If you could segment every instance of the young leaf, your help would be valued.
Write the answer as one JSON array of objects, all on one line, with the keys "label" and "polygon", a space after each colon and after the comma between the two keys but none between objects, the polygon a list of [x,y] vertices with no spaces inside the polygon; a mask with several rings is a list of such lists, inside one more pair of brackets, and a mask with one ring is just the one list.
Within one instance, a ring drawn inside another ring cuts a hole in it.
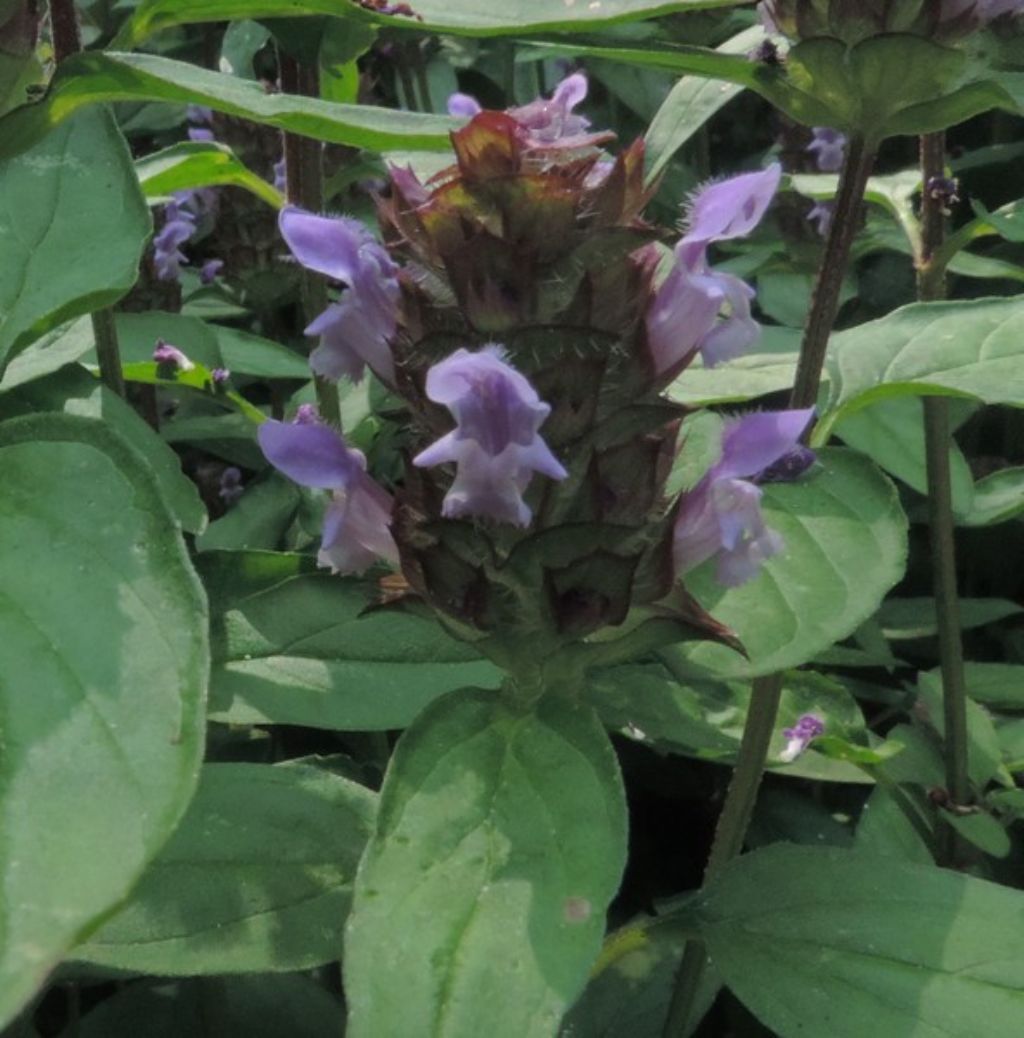
[{"label": "young leaf", "polygon": [[[403,736],[392,759],[382,792],[377,828],[360,867],[346,938],[345,985],[350,1007],[349,1038],[417,1034],[445,1037],[482,1033],[501,1038],[540,1038],[554,1034],[562,1015],[582,988],[600,949],[606,908],[617,888],[625,860],[626,820],[623,792],[612,747],[591,709],[548,696],[532,712],[494,693],[471,689],[458,691],[431,706]],[[396,997],[394,978],[401,977],[401,997]]]},{"label": "young leaf", "polygon": [[175,827],[191,796],[202,753],[203,711],[208,664],[206,603],[173,520],[143,459],[99,422],[50,413],[0,424],[0,463],[5,487],[0,499],[0,543],[18,548],[0,553],[0,674],[0,696],[5,748],[0,773],[0,798],[5,806],[0,861],[5,878],[4,927],[0,940],[0,1024],[9,1021],[73,943],[122,900]]}]

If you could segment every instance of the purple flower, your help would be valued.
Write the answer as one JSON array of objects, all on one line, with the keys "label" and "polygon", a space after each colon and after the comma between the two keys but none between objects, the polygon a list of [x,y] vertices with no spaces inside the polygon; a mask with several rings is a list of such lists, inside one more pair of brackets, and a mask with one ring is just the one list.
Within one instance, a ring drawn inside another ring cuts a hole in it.
[{"label": "purple flower", "polygon": [[779,753],[778,758],[781,762],[790,763],[803,754],[814,739],[824,734],[825,728],[823,721],[813,714],[806,714],[801,716],[793,727],[783,729],[783,735],[787,742],[785,748]]},{"label": "purple flower", "polygon": [[339,433],[313,419],[307,411],[301,420],[290,424],[269,419],[258,428],[258,440],[265,457],[280,471],[301,486],[332,490],[332,499],[325,514],[318,563],[336,573],[360,573],[381,558],[397,565],[398,552],[390,531],[392,497],[366,473],[366,458],[360,451],[348,447]]},{"label": "purple flower", "polygon": [[211,378],[215,386],[223,386],[229,381],[231,373],[228,369],[221,367],[216,367],[211,372]]},{"label": "purple flower", "polygon": [[761,220],[778,187],[782,168],[776,164],[761,172],[742,175],[708,185],[696,195],[689,211],[686,232],[675,248],[675,263],[652,299],[646,317],[647,336],[656,375],[661,376],[680,369],[698,349],[708,367],[740,355],[758,340],[760,329],[749,308],[755,292],[735,275],[713,271],[707,263],[707,248],[711,243],[749,235]]},{"label": "purple flower", "polygon": [[815,157],[818,169],[822,172],[837,172],[842,168],[845,157],[847,142],[847,136],[837,130],[827,127],[814,127],[812,131],[813,137],[806,150],[812,153]]},{"label": "purple flower", "polygon": [[273,187],[284,194],[286,190],[286,161],[283,157],[277,162],[273,164]]},{"label": "purple flower", "polygon": [[760,507],[762,492],[752,481],[793,451],[813,414],[813,409],[748,414],[728,423],[723,430],[721,457],[696,486],[683,497],[674,530],[674,562],[676,574],[680,576],[710,558],[717,558],[717,581],[726,586],[738,586],[756,575],[762,563],[782,550],[784,544],[779,534],[765,525]]},{"label": "purple flower", "polygon": [[477,515],[526,527],[533,514],[522,497],[535,471],[560,481],[568,475],[537,431],[552,410],[542,401],[527,379],[506,361],[503,348],[493,343],[474,353],[462,348],[429,369],[425,389],[430,399],[447,407],[455,418],[457,427],[417,455],[412,462],[422,467],[454,462],[457,467],[455,479],[443,502],[444,516]]},{"label": "purple flower", "polygon": [[355,381],[361,379],[366,366],[386,382],[394,381],[394,365],[389,343],[396,330],[399,298],[398,269],[385,250],[359,221],[345,217],[333,218],[321,217],[290,206],[281,210],[279,227],[293,255],[302,266],[347,284],[339,303],[330,304],[305,330],[306,335],[320,336],[320,343],[310,356],[311,366],[316,373],[333,380],[345,375]]},{"label": "purple flower", "polygon": [[831,201],[817,201],[807,213],[806,219],[816,225],[816,231],[823,238],[827,236],[834,216],[835,204]]},{"label": "purple flower", "polygon": [[183,351],[161,339],[157,339],[151,358],[159,365],[170,367],[182,371],[188,371],[194,369],[195,365],[186,355]]},{"label": "purple flower", "polygon": [[[532,149],[587,147],[605,140],[612,135],[604,133],[592,134],[588,132],[590,120],[572,110],[586,98],[588,91],[588,82],[584,73],[575,73],[566,77],[555,89],[550,98],[539,97],[526,105],[509,108],[505,112],[518,122],[525,144]],[[447,107],[449,114],[456,117],[471,118],[482,111],[482,106],[470,95],[455,93],[449,96]]]},{"label": "purple flower", "polygon": [[164,208],[164,223],[161,229],[154,237],[154,268],[158,280],[170,281],[179,279],[181,265],[187,263],[187,259],[180,249],[192,236],[196,228],[195,216],[176,201],[171,201]]},{"label": "purple flower", "polygon": [[220,272],[224,265],[224,260],[214,258],[206,261],[200,269],[199,276],[200,282],[205,285],[212,284]]},{"label": "purple flower", "polygon": [[220,477],[218,495],[227,506],[234,504],[242,495],[244,491],[241,470],[234,466],[229,466],[223,470]]},{"label": "purple flower", "polygon": [[189,140],[195,142],[213,142],[215,139],[213,131],[205,127],[193,127],[188,128],[187,133]]}]

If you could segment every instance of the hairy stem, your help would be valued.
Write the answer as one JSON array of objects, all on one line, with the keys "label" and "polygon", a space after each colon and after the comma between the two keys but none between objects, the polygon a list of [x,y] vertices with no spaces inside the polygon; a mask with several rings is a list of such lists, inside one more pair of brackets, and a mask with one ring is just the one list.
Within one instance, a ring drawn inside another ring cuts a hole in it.
[{"label": "hairy stem", "polygon": [[[957,579],[949,451],[951,437],[948,402],[945,397],[925,397],[924,402],[925,436],[929,518],[934,595],[937,615],[945,729],[944,752],[947,791],[955,806],[966,804],[969,799],[966,698]],[[933,301],[945,298],[945,267],[933,261],[943,243],[945,231],[944,192],[930,189],[945,173],[945,137],[942,132],[922,136],[920,143],[922,183],[922,248],[918,259],[918,298],[922,301]],[[951,829],[945,836],[946,858],[954,857],[957,840]]]},{"label": "hairy stem", "polygon": [[[839,184],[834,213],[820,265],[802,343],[790,408],[810,407],[816,403],[829,337],[838,311],[840,294],[853,242],[859,228],[865,187],[874,162],[875,149],[862,138],[850,139]],[[741,852],[755,804],[777,718],[784,675],[772,674],[754,680],[750,705],[736,764],[714,837],[704,879],[708,881]],[[667,1038],[676,1038],[684,1033],[708,958],[699,942],[689,941],[681,961],[663,1034]]]},{"label": "hairy stem", "polygon": [[[285,132],[283,138],[287,203],[315,213],[323,212],[324,204],[322,145],[317,140]],[[281,50],[279,56],[279,70],[282,92],[313,97],[319,97],[319,77],[315,67],[302,65]],[[313,272],[301,267],[300,290],[304,318],[307,325],[327,307],[327,294],[324,280]],[[340,426],[340,407],[336,385],[318,375],[313,376],[319,412],[325,421],[335,426]]]}]

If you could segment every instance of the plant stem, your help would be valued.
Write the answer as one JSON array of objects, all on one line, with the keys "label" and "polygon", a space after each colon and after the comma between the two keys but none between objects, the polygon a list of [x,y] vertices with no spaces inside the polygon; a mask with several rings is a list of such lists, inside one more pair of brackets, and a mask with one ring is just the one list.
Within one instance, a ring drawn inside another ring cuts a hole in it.
[{"label": "plant stem", "polygon": [[875,150],[861,138],[853,137],[849,142],[835,202],[835,209],[812,298],[810,312],[804,332],[794,385],[790,399],[790,408],[804,408],[816,404],[828,342],[838,309],[842,283],[845,276],[851,247],[860,225],[860,217],[865,187],[874,162]]},{"label": "plant stem", "polygon": [[[862,138],[850,138],[840,179],[833,217],[820,265],[802,341],[795,382],[790,399],[791,408],[810,407],[816,403],[829,338],[839,306],[840,293],[854,239],[859,228],[864,192],[874,161],[875,149]],[[777,719],[784,675],[777,673],[756,679],[735,767],[715,833],[704,878],[705,882],[715,877],[727,863],[740,854],[755,804]],[[663,1033],[664,1038],[681,1036],[692,1013],[707,957],[700,942],[688,941],[679,969]]]},{"label": "plant stem", "polygon": [[[965,805],[969,799],[966,698],[957,579],[949,451],[951,437],[948,403],[945,397],[925,397],[924,402],[925,440],[933,585],[938,624],[940,660],[943,687],[944,751],[947,792],[955,805]],[[932,262],[944,239],[945,215],[942,195],[929,191],[929,183],[945,174],[945,137],[942,132],[922,136],[920,146],[922,181],[922,247],[918,262],[918,296],[921,301],[935,301],[945,297],[945,268]],[[947,858],[954,857],[957,841],[954,831],[946,832],[945,849]]]},{"label": "plant stem", "polygon": [[49,4],[52,40],[55,61],[59,63],[82,49],[80,33],[74,0],[50,0]]},{"label": "plant stem", "polygon": [[[283,137],[287,202],[315,213],[324,209],[322,147],[318,140],[284,132]],[[279,51],[279,72],[282,92],[318,98],[319,94],[319,79],[316,67],[302,65],[283,51]],[[311,323],[328,305],[325,282],[313,272],[300,268],[300,292],[305,323]],[[318,375],[314,375],[314,384],[320,416],[329,424],[340,427],[340,407],[336,385]]]},{"label": "plant stem", "polygon": [[[116,327],[112,308],[105,308],[91,313],[91,318],[101,379],[106,386],[121,397],[126,397]],[[50,0],[50,19],[55,61],[59,63],[81,50],[81,38],[74,0]]]}]

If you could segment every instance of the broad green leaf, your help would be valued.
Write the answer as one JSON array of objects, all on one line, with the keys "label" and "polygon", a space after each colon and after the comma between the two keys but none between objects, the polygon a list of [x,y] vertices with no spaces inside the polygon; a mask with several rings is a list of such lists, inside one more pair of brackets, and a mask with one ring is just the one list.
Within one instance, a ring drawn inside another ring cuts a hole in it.
[{"label": "broad green leaf", "polygon": [[311,374],[307,358],[275,342],[236,328],[208,324],[209,331],[213,333],[220,353],[222,365],[234,373],[243,374],[259,378],[280,378],[310,380]]},{"label": "broad green leaf", "polygon": [[799,334],[794,329],[765,328],[761,343],[750,353],[712,368],[705,367],[699,359],[686,369],[668,389],[669,396],[677,402],[693,406],[704,406],[712,404],[741,402],[767,394],[789,389],[793,384],[798,356]]},{"label": "broad green leaf", "polygon": [[[583,986],[601,947],[607,906],[617,889],[626,855],[625,799],[612,746],[590,707],[547,696],[530,710],[492,692],[467,688],[434,703],[401,738],[384,781],[377,826],[357,875],[355,898],[346,933],[345,988],[350,1007],[349,1038],[413,1034],[438,1037],[485,1034],[498,1038],[548,1038]],[[401,977],[401,997],[395,997],[395,977]]]},{"label": "broad green leaf", "polygon": [[853,841],[853,834],[850,825],[836,817],[836,813],[818,800],[793,788],[777,788],[769,786],[759,792],[755,810],[747,833],[746,844],[750,849],[782,842],[819,846],[832,846],[849,847]]},{"label": "broad green leaf", "polygon": [[177,529],[141,456],[98,422],[49,413],[0,424],[0,465],[4,486],[0,504],[0,602],[0,702],[5,750],[0,767],[4,925],[0,940],[0,1023],[9,1022],[64,954],[122,900],[175,827],[191,797],[202,753],[203,713],[208,663],[206,604]]},{"label": "broad green leaf", "polygon": [[800,665],[847,636],[873,613],[889,589],[902,577],[907,549],[907,523],[893,485],[867,458],[845,449],[831,448],[819,452],[819,464],[797,483],[764,485],[763,507],[766,523],[784,537],[785,551],[767,562],[758,577],[737,588],[724,588],[716,582],[713,562],[686,575],[684,583],[710,613],[736,633],[749,655],[747,660],[721,645],[694,641],[668,651],[693,674],[721,678],[750,677]]},{"label": "broad green leaf", "polygon": [[117,39],[117,46],[132,47],[157,31],[182,23],[307,15],[335,15],[350,19],[359,18],[396,28],[476,37],[498,35],[519,35],[527,31],[552,31],[594,28],[598,26],[650,18],[669,13],[731,6],[736,0],[561,0],[516,0],[498,5],[488,0],[418,0],[413,6],[417,17],[399,16],[389,17],[371,13],[352,3],[343,3],[338,0],[143,0]]},{"label": "broad green leaf", "polygon": [[784,1038],[820,1033],[839,1038],[863,1038],[868,1034],[921,1038],[1017,1038],[1024,1004],[1024,893],[954,872],[836,849],[776,846],[742,857],[727,868],[698,899],[698,921],[713,961],[732,991],[767,1026]]},{"label": "broad green leaf", "polygon": [[[501,673],[466,645],[447,636],[434,619],[386,610],[369,610],[380,594],[372,583],[314,572],[309,557],[256,553],[210,553],[198,561],[212,597],[214,661],[211,698],[211,718],[232,723],[283,723],[342,730],[384,730],[408,726],[428,703],[447,692],[470,683],[497,686]],[[257,573],[273,574],[273,580],[252,590],[245,582]]]},{"label": "broad green leaf", "polygon": [[[699,77],[683,76],[675,85],[655,115],[645,135],[645,159],[648,181],[655,180],[676,153],[716,113],[743,90],[741,86]],[[736,35],[717,48],[724,54],[748,54],[765,37],[764,30],[758,25]]]},{"label": "broad green leaf", "polygon": [[[200,533],[207,524],[207,513],[195,483],[183,473],[179,457],[130,405],[78,365],[54,373],[48,377],[36,380],[0,397],[0,419],[43,411],[59,412],[100,420],[142,455],[159,484],[161,492],[175,519],[190,533]],[[8,369],[8,375],[21,369],[20,362],[35,350],[36,343],[16,359]]]},{"label": "broad green leaf", "polygon": [[[135,180],[126,145],[109,113],[97,108],[70,121],[19,158],[0,163],[0,238],[5,242],[0,272],[0,375],[12,353],[71,318],[115,302],[133,286],[143,248],[151,229],[148,211]],[[0,153],[4,151],[7,117],[0,119]]]},{"label": "broad green leaf", "polygon": [[[609,935],[582,995],[566,1016],[559,1034],[562,1038],[661,1038],[677,971],[687,937],[692,935],[685,921],[674,915],[640,918]],[[714,1000],[721,986],[721,980],[714,970],[705,969],[690,1021],[677,1038],[687,1038],[696,1028]]]},{"label": "broad green leaf", "polygon": [[857,825],[855,841],[856,849],[866,855],[891,857],[926,865],[931,864],[933,860],[931,851],[915,827],[907,818],[892,795],[885,788],[877,787],[866,802]]},{"label": "broad green leaf", "polygon": [[838,421],[880,399],[904,395],[950,395],[976,398],[986,403],[1024,406],[1024,305],[1019,297],[950,302],[910,304],[885,317],[834,336],[828,362],[831,391],[827,407],[815,432],[815,440],[823,443]]},{"label": "broad green leaf", "polygon": [[996,858],[1004,858],[1008,856],[1012,848],[1011,838],[1004,826],[991,815],[983,811],[977,811],[964,814],[955,813],[943,810],[941,814],[943,818],[963,838],[986,854]]},{"label": "broad green leaf", "polygon": [[47,333],[20,352],[7,366],[0,381],[0,392],[8,391],[56,371],[65,365],[77,360],[94,347],[94,334],[91,320],[87,317],[81,317]]},{"label": "broad green leaf", "polygon": [[[934,597],[914,597],[910,598],[890,598],[880,606],[877,616],[884,636],[891,640],[897,640],[928,637],[938,634],[938,625]],[[1006,599],[961,598],[959,602],[960,624],[962,629],[967,630],[988,625],[1024,612],[1024,608]]]},{"label": "broad green leaf", "polygon": [[[833,430],[847,445],[867,455],[887,472],[920,493],[927,494],[928,489],[923,412],[920,400],[912,398],[894,398],[878,401],[869,407],[846,416]],[[972,507],[974,484],[969,466],[959,446],[953,441],[949,451],[949,464],[954,512],[967,515]]]},{"label": "broad green leaf", "polygon": [[995,472],[979,480],[974,486],[973,507],[959,518],[960,524],[968,526],[988,526],[1007,521],[1024,511],[1024,467],[1012,467]]},{"label": "broad green leaf", "polygon": [[[745,681],[678,680],[661,664],[635,663],[594,671],[588,679],[587,698],[610,730],[661,752],[672,752],[729,765],[735,761],[750,704],[750,683]],[[860,769],[845,761],[827,758],[814,745],[794,762],[785,765],[777,759],[786,742],[781,730],[809,712],[823,720],[828,733],[859,744],[867,741],[860,707],[843,686],[813,672],[793,671],[786,675],[775,734],[770,747],[768,767],[782,776],[830,781],[864,783],[871,781]]]},{"label": "broad green leaf", "polygon": [[313,98],[269,93],[256,83],[155,55],[89,52],[77,54],[63,61],[42,101],[23,106],[0,119],[0,159],[19,154],[35,144],[80,107],[101,102],[146,101],[205,105],[223,112],[326,141],[378,151],[403,148],[443,150],[450,146],[448,131],[458,124],[448,117],[390,110],[378,107],[336,104]]},{"label": "broad green leaf", "polygon": [[287,974],[256,975],[215,978],[198,978],[175,981],[146,981],[125,986],[86,1014],[77,1025],[76,1038],[208,1038],[338,1038],[343,1029],[344,1009],[341,1001],[307,976]]},{"label": "broad green leaf", "polygon": [[376,796],[365,788],[326,771],[305,765],[209,764],[203,768],[196,794],[178,829],[142,877],[126,905],[71,954],[76,960],[156,975],[186,975],[304,969],[341,958],[342,927],[349,908],[356,867],[372,826]]},{"label": "broad green leaf", "polygon": [[256,550],[272,550],[278,547],[291,524],[301,503],[301,492],[294,483],[274,471],[265,478],[251,483],[223,516],[212,523],[197,540],[196,547],[199,552],[222,550],[233,551]]},{"label": "broad green leaf", "polygon": [[135,168],[142,190],[149,199],[161,199],[178,191],[214,186],[235,186],[248,191],[276,209],[284,205],[284,196],[272,185],[246,167],[228,146],[215,142],[179,142],[135,161]]},{"label": "broad green leaf", "polygon": [[965,676],[968,693],[972,699],[989,706],[1019,711],[1024,710],[1024,665],[1003,663],[985,663],[967,662],[965,666]]}]

